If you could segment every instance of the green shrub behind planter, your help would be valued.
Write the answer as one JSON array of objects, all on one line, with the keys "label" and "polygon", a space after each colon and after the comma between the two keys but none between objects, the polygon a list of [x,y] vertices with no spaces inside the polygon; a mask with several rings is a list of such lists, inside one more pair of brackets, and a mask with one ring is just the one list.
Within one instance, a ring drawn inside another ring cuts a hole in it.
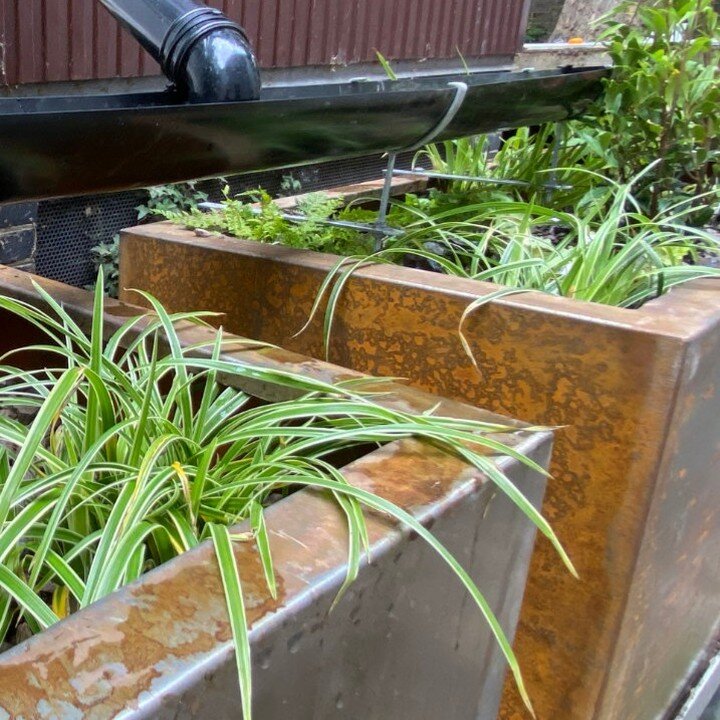
[{"label": "green shrub behind planter", "polygon": [[[604,98],[590,118],[592,129],[585,137],[624,183],[655,161],[659,160],[652,173],[645,178],[642,189],[642,200],[647,203],[649,213],[654,214],[665,204],[676,202],[678,196],[698,196],[709,190],[718,183],[717,161],[720,153],[718,111],[720,104],[720,24],[712,0],[653,0],[649,2],[624,2],[604,20],[606,28],[602,36],[614,65],[612,77],[606,80]],[[706,210],[704,221],[708,220],[711,212]]]}]

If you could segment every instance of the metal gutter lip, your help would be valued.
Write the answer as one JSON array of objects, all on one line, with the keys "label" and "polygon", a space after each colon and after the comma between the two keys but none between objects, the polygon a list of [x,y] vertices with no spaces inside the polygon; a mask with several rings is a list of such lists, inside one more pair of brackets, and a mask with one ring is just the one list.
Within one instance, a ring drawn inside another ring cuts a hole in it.
[{"label": "metal gutter lip", "polygon": [[312,163],[332,159],[381,153],[413,145],[443,118],[455,95],[447,79],[460,80],[469,86],[463,106],[439,139],[465,136],[504,128],[565,119],[583,110],[601,91],[606,69],[549,72],[481,73],[395,81],[346,83],[267,89],[258,101],[218,103],[180,103],[176,95],[160,93],[98,96],[13,98],[0,99],[0,203],[110,191]]}]

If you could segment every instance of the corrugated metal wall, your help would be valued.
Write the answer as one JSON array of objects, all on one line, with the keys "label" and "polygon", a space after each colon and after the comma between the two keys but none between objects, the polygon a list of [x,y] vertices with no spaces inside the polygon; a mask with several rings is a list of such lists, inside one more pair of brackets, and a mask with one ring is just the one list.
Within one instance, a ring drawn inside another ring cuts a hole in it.
[{"label": "corrugated metal wall", "polygon": [[[459,52],[466,58],[511,56],[519,47],[523,34],[528,0],[208,0],[208,4],[222,9],[246,28],[264,67],[285,67],[355,63],[375,60],[375,48],[391,59],[452,58]],[[96,0],[0,0],[0,83],[8,84],[116,77],[131,77],[160,74],[157,66]]]}]

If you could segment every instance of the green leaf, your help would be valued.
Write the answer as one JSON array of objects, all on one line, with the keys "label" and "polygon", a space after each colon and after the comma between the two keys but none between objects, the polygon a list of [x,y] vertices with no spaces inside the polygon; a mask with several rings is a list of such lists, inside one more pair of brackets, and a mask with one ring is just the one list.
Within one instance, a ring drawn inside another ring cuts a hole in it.
[{"label": "green leaf", "polygon": [[234,641],[239,684],[241,692],[242,717],[246,720],[252,720],[252,672],[251,653],[241,581],[234,556],[230,534],[226,527],[210,524],[209,527],[222,580],[226,603]]},{"label": "green leaf", "polygon": [[265,522],[263,509],[260,503],[255,501],[251,503],[250,516],[250,521],[254,532],[256,545],[260,556],[268,588],[273,599],[277,599],[277,586],[267,529]]},{"label": "green leaf", "polygon": [[47,628],[56,623],[59,619],[41,599],[18,577],[2,564],[0,564],[0,589],[10,595],[24,611],[37,621],[42,628]]},{"label": "green leaf", "polygon": [[75,368],[67,371],[60,377],[40,409],[30,428],[12,467],[0,492],[0,527],[4,526],[12,500],[34,460],[39,448],[46,437],[60,410],[74,392],[83,372],[81,368]]}]

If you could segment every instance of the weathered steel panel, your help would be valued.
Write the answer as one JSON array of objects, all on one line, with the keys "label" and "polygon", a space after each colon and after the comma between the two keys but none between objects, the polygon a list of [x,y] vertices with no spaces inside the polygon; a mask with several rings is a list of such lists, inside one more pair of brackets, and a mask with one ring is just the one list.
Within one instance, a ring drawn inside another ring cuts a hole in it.
[{"label": "weathered steel panel", "polygon": [[[474,313],[463,329],[483,372],[480,377],[463,350],[456,328],[469,302],[494,290],[494,285],[394,266],[375,266],[359,269],[347,283],[337,303],[330,359],[369,373],[409,378],[416,386],[534,422],[559,427],[544,510],[573,559],[581,578],[578,582],[556,564],[548,544],[540,543],[534,556],[516,647],[539,718],[570,720],[650,720],[671,706],[711,642],[720,610],[719,440],[720,285],[710,280],[691,283],[635,311],[530,293],[499,300]],[[334,256],[225,238],[202,238],[176,227],[164,224],[136,228],[123,236],[121,256],[121,286],[150,290],[175,310],[207,308],[225,313],[221,323],[234,331],[318,357],[324,356],[321,316],[303,334],[295,335],[308,318],[319,287],[338,259]],[[521,701],[509,690],[501,717],[505,720],[526,720]],[[212,282],[194,283],[197,276],[213,278]]]},{"label": "weathered steel panel", "polygon": [[[269,0],[208,0],[208,4],[221,9],[245,27],[264,67],[295,67],[311,65],[339,65],[373,61],[377,50],[392,60],[412,60],[462,57],[473,58],[512,55],[521,44],[527,0]],[[132,77],[159,73],[158,66],[118,24],[96,0],[3,0],[0,7],[0,84],[28,83],[115,77]]]}]

